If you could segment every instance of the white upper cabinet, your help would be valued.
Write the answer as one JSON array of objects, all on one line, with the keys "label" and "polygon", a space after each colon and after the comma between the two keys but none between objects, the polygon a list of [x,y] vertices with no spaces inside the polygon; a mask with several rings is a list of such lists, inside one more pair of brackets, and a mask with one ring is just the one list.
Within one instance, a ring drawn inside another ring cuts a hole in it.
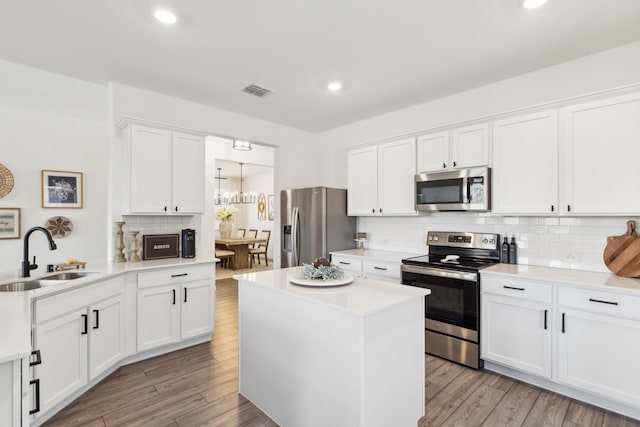
[{"label": "white upper cabinet", "polygon": [[191,214],[204,212],[204,138],[197,136],[132,124],[129,128],[124,153],[125,157],[124,210],[129,213],[160,214],[170,213],[175,214]]},{"label": "white upper cabinet", "polygon": [[352,150],[348,150],[348,215],[356,216],[377,215],[416,215],[414,197],[416,154],[415,139],[411,138]]},{"label": "white upper cabinet", "polygon": [[640,210],[640,192],[637,185],[640,181],[640,168],[637,163],[640,158],[640,94],[634,94],[622,96],[567,107],[560,110],[561,164],[561,182],[562,212],[570,214],[637,214]]},{"label": "white upper cabinet", "polygon": [[417,150],[417,171],[421,173],[472,167],[479,166],[485,166],[489,164],[489,125],[484,123],[464,127],[456,128],[449,131],[426,134],[418,137]]},{"label": "white upper cabinet", "polygon": [[558,212],[558,129],[557,109],[503,119],[493,123],[493,167],[492,171],[493,205],[493,212],[503,214],[550,214]]}]

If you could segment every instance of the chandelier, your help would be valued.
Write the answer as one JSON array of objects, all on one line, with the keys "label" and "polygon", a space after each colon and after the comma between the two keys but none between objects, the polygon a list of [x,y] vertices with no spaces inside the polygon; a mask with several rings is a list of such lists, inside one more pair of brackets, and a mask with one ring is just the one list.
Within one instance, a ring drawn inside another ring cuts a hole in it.
[{"label": "chandelier", "polygon": [[234,204],[248,204],[256,202],[256,192],[243,192],[243,163],[239,161],[240,169],[240,192],[235,192],[229,196],[229,203]]},{"label": "chandelier", "polygon": [[229,197],[228,193],[223,196],[221,193],[221,168],[217,167],[218,173],[218,191],[214,198],[214,204],[217,205],[225,205],[229,204]]}]

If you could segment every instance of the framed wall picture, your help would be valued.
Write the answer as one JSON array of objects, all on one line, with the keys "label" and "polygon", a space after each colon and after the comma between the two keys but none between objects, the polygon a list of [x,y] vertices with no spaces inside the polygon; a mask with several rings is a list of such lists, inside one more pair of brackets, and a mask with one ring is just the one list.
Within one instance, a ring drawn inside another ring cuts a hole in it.
[{"label": "framed wall picture", "polygon": [[21,238],[21,208],[8,208],[2,207],[0,210],[0,239],[17,239]]},{"label": "framed wall picture", "polygon": [[263,192],[258,197],[257,202],[258,220],[265,221],[266,219],[266,198]]},{"label": "framed wall picture", "polygon": [[80,172],[73,172],[50,170],[42,170],[42,208],[83,208],[83,174]]},{"label": "framed wall picture", "polygon": [[269,195],[268,198],[268,205],[267,209],[268,213],[268,220],[273,221],[274,219],[275,206],[274,205],[274,195]]}]

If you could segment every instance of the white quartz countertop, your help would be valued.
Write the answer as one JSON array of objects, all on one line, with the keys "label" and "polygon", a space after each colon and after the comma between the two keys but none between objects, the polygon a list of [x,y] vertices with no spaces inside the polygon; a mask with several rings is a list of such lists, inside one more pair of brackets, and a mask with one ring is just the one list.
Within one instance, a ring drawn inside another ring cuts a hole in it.
[{"label": "white quartz countertop", "polygon": [[350,249],[348,250],[335,251],[329,252],[333,255],[337,255],[355,257],[366,259],[378,260],[382,261],[401,262],[401,259],[419,256],[423,254],[400,252],[373,250],[360,251],[359,249]]},{"label": "white quartz countertop", "polygon": [[364,278],[355,278],[351,283],[341,286],[323,287],[306,286],[294,284],[289,281],[289,276],[297,275],[302,268],[297,266],[291,268],[236,275],[232,276],[240,282],[240,287],[245,280],[270,290],[298,298],[303,298],[309,300],[357,315],[364,316],[407,301],[411,299],[423,297],[432,293],[427,289]]},{"label": "white quartz countertop", "polygon": [[502,275],[513,276],[521,278],[570,285],[617,292],[622,292],[636,295],[640,293],[640,279],[622,277],[607,273],[547,267],[513,264],[497,264],[481,270],[481,275]]},{"label": "white quartz countertop", "polygon": [[[198,257],[190,259],[175,258],[137,262],[116,263],[107,261],[93,262],[88,262],[85,269],[71,269],[65,271],[94,272],[85,277],[72,280],[57,284],[23,292],[0,292],[0,313],[3,324],[0,328],[0,363],[17,359],[28,356],[31,352],[31,304],[32,300],[55,294],[79,287],[89,286],[93,283],[118,275],[130,272],[191,265],[211,263],[214,269],[215,257]],[[19,278],[19,270],[0,273],[0,284],[9,282],[36,279],[56,273],[33,274],[31,278]]]}]

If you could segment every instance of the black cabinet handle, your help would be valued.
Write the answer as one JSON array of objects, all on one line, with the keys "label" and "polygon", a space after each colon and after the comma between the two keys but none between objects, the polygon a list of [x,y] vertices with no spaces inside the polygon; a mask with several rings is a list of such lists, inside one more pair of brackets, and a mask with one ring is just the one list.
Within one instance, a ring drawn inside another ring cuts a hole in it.
[{"label": "black cabinet handle", "polygon": [[32,357],[33,356],[35,356],[35,360],[31,361],[30,360],[29,366],[34,366],[39,365],[42,363],[41,354],[40,350],[35,350],[31,352]]},{"label": "black cabinet handle", "polygon": [[339,264],[348,265],[352,264],[349,262],[339,261]]},{"label": "black cabinet handle", "polygon": [[571,206],[569,205],[567,205],[567,211],[570,212],[571,212]]},{"label": "black cabinet handle", "polygon": [[453,165],[455,168],[457,165],[457,164],[454,160]]},{"label": "black cabinet handle", "polygon": [[93,329],[99,329],[99,310],[95,309],[93,311],[95,315],[95,326],[93,326]]},{"label": "black cabinet handle", "polygon": [[382,213],[383,212],[382,208],[379,208],[379,213]]},{"label": "black cabinet handle", "polygon": [[442,167],[445,168],[446,168],[446,165],[443,161]]},{"label": "black cabinet handle", "polygon": [[544,311],[544,329],[547,330],[548,328],[548,311],[546,308]]},{"label": "black cabinet handle", "polygon": [[372,208],[372,213],[375,213],[375,208]]},{"label": "black cabinet handle", "polygon": [[508,289],[521,291],[525,291],[525,288],[514,287],[510,286],[503,285],[503,288]]},{"label": "black cabinet handle", "polygon": [[176,303],[176,290],[174,289],[172,290],[173,296],[173,300],[172,304],[175,305]]},{"label": "black cabinet handle", "polygon": [[551,212],[554,212],[555,210],[555,206],[553,205],[551,205]]},{"label": "black cabinet handle", "polygon": [[188,273],[182,273],[180,274],[173,274],[172,273],[171,278],[180,277],[188,276]]},{"label": "black cabinet handle", "polygon": [[601,300],[597,299],[589,298],[589,301],[592,302],[605,304],[614,305],[618,306],[618,302],[616,302]]},{"label": "black cabinet handle", "polygon": [[374,269],[379,270],[381,270],[386,271],[387,269],[388,268],[374,266]]},{"label": "black cabinet handle", "polygon": [[87,334],[88,332],[88,315],[86,314],[82,314],[81,316],[83,319],[84,326],[84,330],[80,333],[83,334]]},{"label": "black cabinet handle", "polygon": [[187,301],[187,288],[184,288],[184,301],[182,301],[186,303]]},{"label": "black cabinet handle", "polygon": [[175,206],[175,212],[178,212],[178,208],[179,207]]},{"label": "black cabinet handle", "polygon": [[167,212],[167,206],[164,206],[164,211]]},{"label": "black cabinet handle", "polygon": [[565,313],[562,313],[562,327],[561,332],[564,333],[566,332],[565,325]]},{"label": "black cabinet handle", "polygon": [[29,415],[36,413],[40,411],[40,380],[38,379],[34,379],[36,380],[32,380],[28,383],[31,385],[35,385],[35,408],[29,411]]}]

